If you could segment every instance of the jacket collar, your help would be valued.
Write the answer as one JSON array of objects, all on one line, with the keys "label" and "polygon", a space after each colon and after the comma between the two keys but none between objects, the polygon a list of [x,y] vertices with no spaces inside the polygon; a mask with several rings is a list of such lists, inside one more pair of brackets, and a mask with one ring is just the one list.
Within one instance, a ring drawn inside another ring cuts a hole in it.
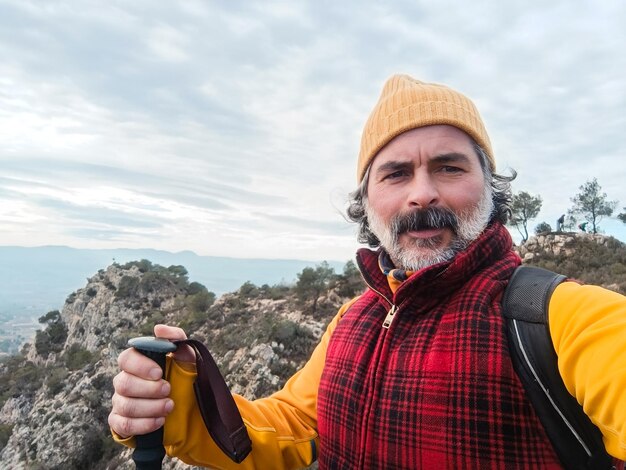
[{"label": "jacket collar", "polygon": [[[367,285],[389,299],[393,299],[393,304],[399,304],[406,296],[426,293],[431,297],[442,297],[457,289],[477,272],[499,261],[508,254],[517,257],[512,251],[512,240],[509,233],[500,222],[494,222],[485,229],[482,234],[463,251],[455,256],[452,260],[440,263],[409,274],[408,279],[393,292],[389,285],[389,281],[387,277],[390,268],[386,252],[382,248],[375,251],[365,248],[359,249],[357,253],[357,263]],[[402,274],[391,271],[391,275],[401,281]]]}]

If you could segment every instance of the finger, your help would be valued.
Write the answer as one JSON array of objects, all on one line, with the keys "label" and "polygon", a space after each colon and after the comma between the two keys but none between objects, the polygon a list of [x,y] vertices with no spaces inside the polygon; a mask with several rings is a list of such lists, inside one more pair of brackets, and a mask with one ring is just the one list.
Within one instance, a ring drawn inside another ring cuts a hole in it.
[{"label": "finger", "polygon": [[169,398],[157,399],[135,398],[125,397],[115,393],[112,398],[112,411],[114,414],[128,418],[155,418],[164,417],[170,413],[174,407],[174,402]]},{"label": "finger", "polygon": [[108,418],[109,427],[122,438],[126,438],[131,436],[147,434],[158,429],[163,426],[165,420],[163,417],[155,418],[130,418],[118,415],[111,411]]},{"label": "finger", "polygon": [[163,375],[162,369],[160,367],[156,362],[142,354],[133,348],[129,348],[118,355],[118,364],[121,370],[125,371],[132,375],[148,380],[156,381],[161,379]]},{"label": "finger", "polygon": [[156,381],[143,379],[124,371],[122,371],[114,377],[113,382],[114,389],[116,393],[122,396],[136,398],[151,398],[155,399],[168,397],[171,387],[169,383],[162,379]]},{"label": "finger", "polygon": [[[154,326],[154,332],[155,336],[172,340],[182,340],[187,339],[187,336],[182,328],[180,328],[159,324]],[[173,355],[175,360],[181,362],[195,362],[196,356],[192,348],[186,345],[180,346]]]},{"label": "finger", "polygon": [[154,325],[154,333],[156,337],[164,338],[172,340],[179,340],[188,339],[183,329],[176,327],[160,324]]}]

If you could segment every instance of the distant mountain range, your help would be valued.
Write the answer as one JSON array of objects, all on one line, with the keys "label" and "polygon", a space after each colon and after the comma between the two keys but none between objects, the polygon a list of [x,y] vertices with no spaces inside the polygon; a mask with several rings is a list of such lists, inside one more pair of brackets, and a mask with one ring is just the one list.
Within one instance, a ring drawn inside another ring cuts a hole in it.
[{"label": "distant mountain range", "polygon": [[[123,264],[129,261],[145,259],[164,266],[181,265],[188,270],[189,280],[199,282],[218,295],[238,289],[244,282],[249,281],[257,285],[295,282],[298,273],[308,266],[315,266],[319,262],[299,260],[243,259],[221,257],[201,256],[189,251],[175,253],[149,249],[77,249],[61,246],[26,247],[4,246],[0,248],[0,314],[18,315],[31,318],[40,316],[52,309],[60,309],[68,295],[85,284],[87,278],[115,262]],[[345,263],[329,260],[329,265],[340,273]]]}]

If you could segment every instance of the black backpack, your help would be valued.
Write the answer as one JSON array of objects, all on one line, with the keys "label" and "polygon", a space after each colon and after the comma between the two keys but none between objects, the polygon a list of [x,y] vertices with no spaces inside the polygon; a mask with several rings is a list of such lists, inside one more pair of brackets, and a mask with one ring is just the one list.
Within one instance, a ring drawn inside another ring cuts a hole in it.
[{"label": "black backpack", "polygon": [[527,394],[559,458],[566,469],[614,469],[613,460],[606,452],[599,429],[592,423],[576,400],[567,390],[558,371],[557,356],[552,344],[548,324],[548,307],[550,298],[556,286],[565,280],[564,276],[537,267],[521,266],[516,269],[505,291],[502,303],[512,361],[515,369],[523,384]]}]

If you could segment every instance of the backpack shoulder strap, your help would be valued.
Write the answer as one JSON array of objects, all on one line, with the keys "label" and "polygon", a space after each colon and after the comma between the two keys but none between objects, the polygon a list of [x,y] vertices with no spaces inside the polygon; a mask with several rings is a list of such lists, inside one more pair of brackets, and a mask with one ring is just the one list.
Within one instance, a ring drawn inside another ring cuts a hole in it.
[{"label": "backpack shoulder strap", "polygon": [[548,311],[549,301],[555,288],[567,278],[563,276],[537,267],[521,266],[516,269],[505,291],[502,303],[511,357],[515,369],[522,382],[528,396],[559,458],[566,469],[613,469],[612,459],[606,452],[599,429],[592,423],[576,400],[567,390],[559,373],[557,356],[551,341],[548,322]]}]

